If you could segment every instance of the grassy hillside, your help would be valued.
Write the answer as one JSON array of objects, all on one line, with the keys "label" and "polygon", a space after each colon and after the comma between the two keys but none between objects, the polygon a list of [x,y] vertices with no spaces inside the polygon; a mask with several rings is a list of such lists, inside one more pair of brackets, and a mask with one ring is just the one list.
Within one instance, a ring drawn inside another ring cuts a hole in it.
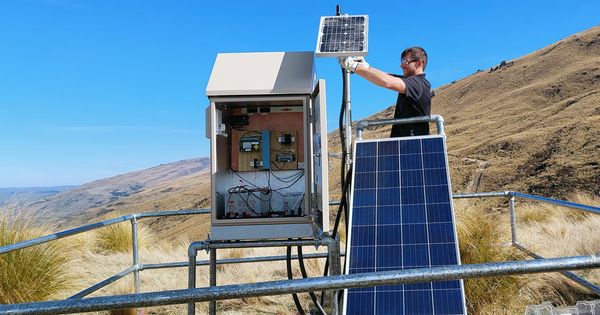
[{"label": "grassy hillside", "polygon": [[[78,225],[93,220],[97,220],[99,216],[108,215],[114,216],[120,214],[119,210],[126,208],[128,213],[151,210],[160,208],[162,203],[169,201],[169,207],[188,208],[202,201],[196,199],[197,192],[189,192],[200,188],[203,181],[206,177],[200,173],[208,168],[210,161],[206,158],[199,158],[170,163],[91,182],[67,191],[50,196],[27,205],[21,205],[32,213],[36,213],[36,218],[41,221],[52,221],[63,227]],[[174,198],[176,193],[184,194],[185,198]],[[169,199],[177,199],[177,202],[170,202]]]},{"label": "grassy hillside", "polygon": [[[546,196],[565,197],[577,191],[581,191],[598,194],[600,186],[600,168],[597,154],[600,148],[600,26],[574,35],[516,60],[507,60],[492,68],[480,70],[472,75],[436,89],[432,102],[432,113],[445,117],[454,192],[478,191],[514,190]],[[366,137],[377,137],[388,134],[389,127],[368,132]],[[389,109],[368,119],[391,117],[393,110]],[[478,184],[472,182],[480,172],[482,175]]]}]

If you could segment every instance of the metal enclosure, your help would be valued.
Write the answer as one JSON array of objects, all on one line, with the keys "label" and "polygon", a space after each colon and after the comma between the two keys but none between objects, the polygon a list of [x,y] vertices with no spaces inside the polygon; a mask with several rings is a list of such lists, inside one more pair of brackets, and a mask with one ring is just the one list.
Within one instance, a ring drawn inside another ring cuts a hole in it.
[{"label": "metal enclosure", "polygon": [[206,114],[207,134],[211,144],[211,240],[235,240],[258,239],[316,237],[329,230],[328,217],[328,167],[325,89],[325,80],[316,80],[313,52],[270,52],[266,53],[222,53],[217,56],[206,91],[210,104]]}]

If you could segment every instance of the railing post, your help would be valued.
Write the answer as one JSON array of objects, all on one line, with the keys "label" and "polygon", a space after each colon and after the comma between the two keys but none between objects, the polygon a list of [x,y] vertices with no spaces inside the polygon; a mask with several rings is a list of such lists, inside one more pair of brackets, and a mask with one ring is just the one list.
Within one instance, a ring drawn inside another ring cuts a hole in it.
[{"label": "railing post", "polygon": [[[196,286],[196,258],[197,253],[195,249],[190,249],[188,253],[189,253],[189,258],[188,281],[188,288],[195,288]],[[189,304],[188,302],[188,315],[195,315],[195,304],[194,302],[190,302]]]},{"label": "railing post", "polygon": [[[135,294],[139,294],[141,290],[140,278],[139,269],[139,254],[138,231],[138,226],[137,217],[138,216],[134,215],[131,220],[132,228],[132,242],[133,258],[134,278]],[[137,314],[140,315],[142,314],[142,309],[137,307]]]},{"label": "railing post", "polygon": [[[211,248],[210,251],[210,263],[209,267],[210,271],[210,275],[209,286],[214,287],[212,286],[216,286],[217,263],[217,252],[216,248]],[[212,315],[216,315],[216,301],[212,299],[209,303],[209,314]]]},{"label": "railing post", "polygon": [[[337,238],[335,239],[328,235],[324,235],[322,239],[322,243],[327,246],[328,251],[329,265],[329,274],[333,276],[336,275],[341,275],[341,267],[340,256],[339,241]],[[338,299],[340,292],[339,290],[332,290],[327,293],[330,294],[331,300],[331,315],[339,315],[339,310]]]},{"label": "railing post", "polygon": [[511,195],[510,194],[509,203],[510,216],[511,224],[511,241],[513,245],[517,245],[517,233],[516,229],[517,229],[516,221],[515,200],[515,196]]}]

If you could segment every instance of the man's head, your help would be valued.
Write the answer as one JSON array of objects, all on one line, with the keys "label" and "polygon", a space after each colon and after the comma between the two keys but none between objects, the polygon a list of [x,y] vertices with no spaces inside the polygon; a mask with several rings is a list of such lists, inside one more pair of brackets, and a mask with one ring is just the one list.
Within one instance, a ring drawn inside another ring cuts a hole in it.
[{"label": "man's head", "polygon": [[428,59],[426,51],[420,47],[412,47],[404,50],[401,55],[401,68],[403,69],[403,73],[404,77],[412,76],[413,75],[423,73],[426,67]]}]

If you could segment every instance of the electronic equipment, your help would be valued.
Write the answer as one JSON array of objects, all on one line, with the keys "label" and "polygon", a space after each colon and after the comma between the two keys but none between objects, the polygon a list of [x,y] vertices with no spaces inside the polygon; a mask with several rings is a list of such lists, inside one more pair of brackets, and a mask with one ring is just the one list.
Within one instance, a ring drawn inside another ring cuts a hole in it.
[{"label": "electronic equipment", "polygon": [[206,92],[210,102],[207,112],[207,136],[211,141],[211,240],[235,240],[314,237],[329,229],[328,196],[327,132],[325,114],[325,81],[316,79],[313,52],[278,52],[274,53],[240,53],[218,54],[211,75]]}]

